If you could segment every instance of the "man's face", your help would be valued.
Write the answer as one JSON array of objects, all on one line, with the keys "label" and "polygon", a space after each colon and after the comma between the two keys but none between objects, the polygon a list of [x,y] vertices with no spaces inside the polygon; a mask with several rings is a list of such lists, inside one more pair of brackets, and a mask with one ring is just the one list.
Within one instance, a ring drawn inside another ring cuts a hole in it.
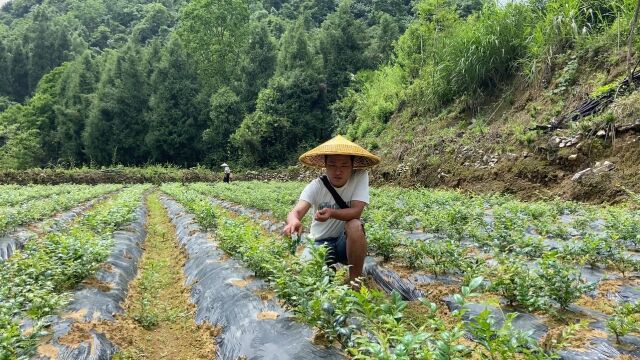
[{"label": "man's face", "polygon": [[326,159],[326,169],[327,175],[332,185],[336,187],[341,187],[345,185],[350,178],[352,174],[353,170],[353,165],[352,161],[351,156],[347,155],[329,155]]}]

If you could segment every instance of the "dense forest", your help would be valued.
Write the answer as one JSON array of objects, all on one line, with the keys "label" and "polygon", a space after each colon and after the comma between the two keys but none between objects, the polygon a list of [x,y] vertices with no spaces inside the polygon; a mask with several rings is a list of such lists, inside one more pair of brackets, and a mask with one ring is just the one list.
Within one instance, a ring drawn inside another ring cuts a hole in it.
[{"label": "dense forest", "polygon": [[[516,76],[530,85],[551,80],[559,55],[566,64],[579,49],[624,48],[636,0],[535,0],[527,1],[437,0],[167,0],[12,0],[2,6],[0,18],[0,168],[24,168],[46,166],[175,164],[181,166],[210,165],[229,160],[247,167],[270,167],[294,163],[297,154],[339,132],[376,150],[393,117],[402,117],[415,127],[436,116],[453,103],[468,121],[480,112],[484,99],[500,93]],[[411,130],[402,141],[411,144],[414,140]]]},{"label": "dense forest", "polygon": [[332,0],[311,0],[286,2],[233,0],[157,1],[68,0],[62,1],[13,0],[4,5],[0,14],[0,141],[0,165],[9,168],[23,168],[48,164],[121,164],[172,163],[180,165],[221,162],[232,158],[248,165],[266,166],[286,162],[301,148],[330,136],[335,128],[330,109],[359,71],[375,68],[390,61],[394,42],[412,20],[411,5],[404,0],[348,2],[338,3]]}]

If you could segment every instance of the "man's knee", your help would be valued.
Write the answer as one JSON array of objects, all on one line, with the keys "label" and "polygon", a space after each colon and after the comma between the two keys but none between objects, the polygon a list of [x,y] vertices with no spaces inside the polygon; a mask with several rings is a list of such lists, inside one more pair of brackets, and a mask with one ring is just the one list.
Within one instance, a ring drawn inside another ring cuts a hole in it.
[{"label": "man's knee", "polygon": [[364,232],[363,223],[358,219],[352,219],[345,224],[345,233],[346,231],[348,237],[351,236],[358,236],[364,237]]}]

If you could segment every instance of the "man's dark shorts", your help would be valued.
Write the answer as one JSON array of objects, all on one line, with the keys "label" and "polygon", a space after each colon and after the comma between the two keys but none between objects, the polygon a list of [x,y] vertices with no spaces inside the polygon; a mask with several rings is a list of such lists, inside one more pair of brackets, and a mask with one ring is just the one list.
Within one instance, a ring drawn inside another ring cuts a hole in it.
[{"label": "man's dark shorts", "polygon": [[[325,259],[328,266],[335,265],[333,264],[340,263],[348,266],[347,251],[347,239],[346,234],[344,231],[341,236],[321,239],[315,241],[316,246],[324,245],[328,247],[328,251]],[[364,222],[360,219],[362,227],[362,231],[365,232],[365,227]]]},{"label": "man's dark shorts", "polygon": [[322,239],[316,240],[315,243],[316,246],[325,245],[328,249],[325,260],[328,266],[333,265],[337,263],[348,265],[347,255],[346,248],[347,240],[346,235],[344,232],[341,236]]}]

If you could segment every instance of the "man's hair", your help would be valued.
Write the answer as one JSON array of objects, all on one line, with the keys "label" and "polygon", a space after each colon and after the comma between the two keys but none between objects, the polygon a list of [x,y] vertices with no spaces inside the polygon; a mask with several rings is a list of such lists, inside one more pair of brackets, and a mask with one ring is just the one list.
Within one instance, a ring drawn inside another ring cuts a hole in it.
[{"label": "man's hair", "polygon": [[[350,155],[351,162],[352,166],[353,166],[355,158],[355,155]],[[324,155],[324,161],[326,167],[327,160],[329,155]]]}]

